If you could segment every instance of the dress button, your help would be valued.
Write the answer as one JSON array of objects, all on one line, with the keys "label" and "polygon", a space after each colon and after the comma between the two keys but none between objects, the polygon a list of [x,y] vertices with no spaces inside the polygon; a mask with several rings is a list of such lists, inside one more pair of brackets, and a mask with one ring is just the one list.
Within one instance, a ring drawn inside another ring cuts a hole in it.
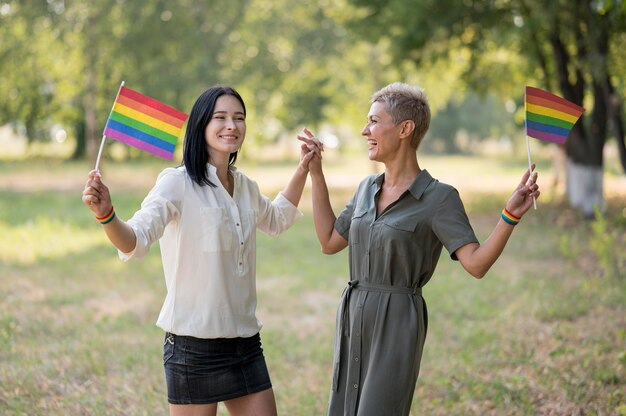
[{"label": "dress button", "polygon": [[357,358],[356,356],[354,359],[355,362],[358,362],[359,360],[358,356]]},{"label": "dress button", "polygon": [[358,384],[355,383],[353,386],[354,389],[358,389]]}]

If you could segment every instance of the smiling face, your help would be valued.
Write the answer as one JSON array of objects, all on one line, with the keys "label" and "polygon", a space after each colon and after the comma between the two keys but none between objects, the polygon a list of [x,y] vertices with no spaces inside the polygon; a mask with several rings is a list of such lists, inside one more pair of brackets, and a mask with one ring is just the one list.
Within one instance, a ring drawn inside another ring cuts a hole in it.
[{"label": "smiling face", "polygon": [[400,147],[400,140],[399,136],[402,129],[402,124],[395,124],[391,116],[387,111],[386,103],[377,101],[371,104],[367,123],[363,129],[361,134],[367,138],[368,148],[368,156],[370,160],[384,162],[391,159],[396,153]]},{"label": "smiling face", "polygon": [[228,160],[230,154],[238,151],[244,141],[246,130],[245,116],[243,107],[236,97],[229,95],[222,95],[216,101],[215,108],[212,117],[205,129],[205,137],[206,143],[209,149],[210,159],[224,158]]}]

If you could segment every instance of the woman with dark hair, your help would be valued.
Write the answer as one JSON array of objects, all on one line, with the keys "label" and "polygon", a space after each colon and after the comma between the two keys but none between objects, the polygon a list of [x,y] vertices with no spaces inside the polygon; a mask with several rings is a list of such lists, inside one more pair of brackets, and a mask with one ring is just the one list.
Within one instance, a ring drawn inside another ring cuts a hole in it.
[{"label": "woman with dark hair", "polygon": [[246,134],[246,109],[241,97],[233,88],[218,86],[208,89],[198,98],[191,111],[186,130],[182,166],[164,170],[134,216],[126,222],[116,216],[109,191],[98,171],[90,171],[82,200],[92,210],[123,261],[146,254],[151,244],[159,239],[167,294],[156,324],[165,331],[164,362],[170,415],[216,415],[218,402],[223,402],[231,415],[276,415],[276,404],[259,337],[262,324],[256,317],[256,228],[272,236],[287,230],[301,214],[297,208],[308,173],[308,163],[318,148],[302,145],[300,163],[285,189],[272,201],[261,194],[257,184],[235,168],[234,164]]}]

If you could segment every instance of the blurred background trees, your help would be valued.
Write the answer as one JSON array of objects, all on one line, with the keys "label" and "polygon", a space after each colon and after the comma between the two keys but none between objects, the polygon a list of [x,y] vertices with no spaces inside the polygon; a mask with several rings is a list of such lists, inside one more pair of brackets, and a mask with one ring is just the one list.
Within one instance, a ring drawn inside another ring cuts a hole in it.
[{"label": "blurred background trees", "polygon": [[[513,0],[491,1],[423,0],[415,3],[402,0],[350,0],[362,10],[362,18],[352,20],[351,25],[363,36],[372,41],[385,37],[390,39],[395,63],[412,62],[417,70],[434,61],[443,60],[452,64],[459,58],[464,67],[461,77],[467,88],[482,94],[490,92],[500,97],[516,100],[522,109],[523,105],[518,91],[521,85],[535,85],[553,92],[588,109],[587,115],[573,129],[565,146],[568,161],[567,191],[571,205],[581,208],[586,216],[594,216],[594,206],[604,204],[602,187],[604,146],[610,134],[616,138],[622,167],[626,172],[626,152],[622,100],[624,88],[624,53],[626,26],[626,3],[619,0]],[[523,115],[517,112],[518,120],[522,121]]]},{"label": "blurred background trees", "polygon": [[[311,3],[288,0],[154,0],[138,2],[127,0],[0,0],[0,125],[10,126],[13,132],[31,143],[56,139],[72,143],[71,158],[94,158],[119,82],[187,112],[202,90],[215,83],[231,84],[241,92],[250,110],[248,146],[260,148],[306,126],[339,137],[339,147],[346,149],[358,138],[368,107],[371,92],[397,79],[425,87],[435,115],[424,151],[466,152],[479,150],[487,139],[509,144],[524,153],[523,94],[525,84],[541,87],[585,107],[588,111],[572,132],[565,148],[568,160],[568,193],[571,203],[591,216],[594,204],[602,206],[603,151],[607,140],[616,140],[621,166],[626,170],[623,97],[626,91],[626,4],[621,0],[319,0]],[[141,157],[140,152],[127,148],[128,157]]]}]

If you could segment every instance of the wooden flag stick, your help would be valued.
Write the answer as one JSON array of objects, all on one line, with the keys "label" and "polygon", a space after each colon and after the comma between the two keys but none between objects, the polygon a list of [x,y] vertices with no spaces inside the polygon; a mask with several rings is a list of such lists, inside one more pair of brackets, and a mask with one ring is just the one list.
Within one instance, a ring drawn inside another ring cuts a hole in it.
[{"label": "wooden flag stick", "polygon": [[[532,175],[532,165],[531,158],[529,141],[529,137],[526,135],[527,152],[528,156],[529,170],[529,175]],[[537,208],[536,199],[533,195],[533,203],[535,211]]]},{"label": "wooden flag stick", "polygon": [[[95,170],[98,171],[99,169],[99,165],[104,145],[106,138],[106,136],[103,132],[103,134],[95,166]],[[121,89],[124,85],[125,81],[122,81],[119,88],[108,118],[107,121],[109,120],[113,111],[113,108],[119,96]],[[105,127],[106,129],[106,124]]]},{"label": "wooden flag stick", "polygon": [[99,169],[99,165],[103,149],[106,137],[103,133],[103,135],[101,141],[101,142],[95,166],[95,170],[98,171]]}]

